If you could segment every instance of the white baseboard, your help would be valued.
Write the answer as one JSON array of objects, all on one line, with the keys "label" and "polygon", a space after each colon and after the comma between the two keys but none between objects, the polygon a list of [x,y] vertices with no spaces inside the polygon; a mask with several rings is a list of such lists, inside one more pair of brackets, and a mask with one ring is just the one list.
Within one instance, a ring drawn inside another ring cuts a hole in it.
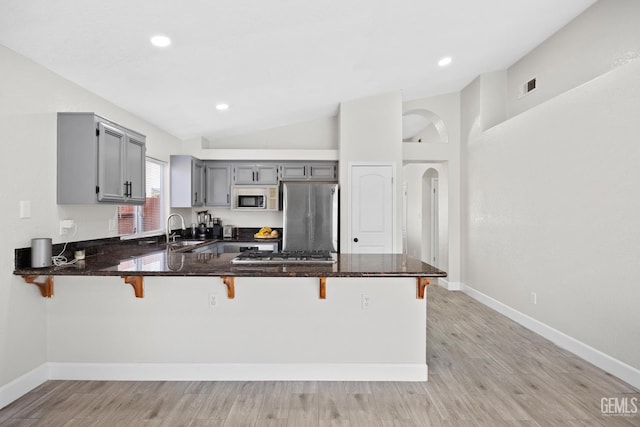
[{"label": "white baseboard", "polygon": [[43,364],[29,372],[19,377],[7,384],[0,387],[0,409],[1,409],[22,396],[40,385],[49,379],[49,370],[47,364]]},{"label": "white baseboard", "polygon": [[462,283],[460,282],[455,282],[449,281],[443,278],[438,278],[437,280],[437,284],[442,287],[443,287],[448,290],[453,291],[458,291],[462,289]]},{"label": "white baseboard", "polygon": [[354,381],[427,381],[428,369],[427,364],[188,364],[144,363],[140,364],[118,363],[49,363],[49,378],[57,380],[120,380],[143,381],[147,380],[204,381],[244,381],[279,380],[284,381],[321,380]]},{"label": "white baseboard", "polygon": [[461,290],[476,300],[502,314],[514,321],[527,328],[548,339],[560,347],[567,350],[609,373],[621,379],[636,388],[640,388],[640,370],[610,356],[556,329],[514,309],[507,305],[489,296],[482,293],[467,285],[462,284]]}]

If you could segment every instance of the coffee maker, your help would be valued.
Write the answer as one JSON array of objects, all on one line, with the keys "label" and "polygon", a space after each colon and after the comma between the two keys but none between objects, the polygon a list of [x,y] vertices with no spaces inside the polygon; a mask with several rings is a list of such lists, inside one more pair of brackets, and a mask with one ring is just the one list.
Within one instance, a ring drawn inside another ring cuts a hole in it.
[{"label": "coffee maker", "polygon": [[222,225],[221,220],[220,218],[212,218],[211,235],[212,238],[217,239],[222,239],[223,237],[223,229]]}]

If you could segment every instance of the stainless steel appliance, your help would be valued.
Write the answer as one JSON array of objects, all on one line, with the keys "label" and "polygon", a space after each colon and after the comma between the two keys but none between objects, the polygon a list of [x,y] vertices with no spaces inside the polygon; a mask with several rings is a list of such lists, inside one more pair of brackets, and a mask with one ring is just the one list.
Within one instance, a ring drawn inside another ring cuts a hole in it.
[{"label": "stainless steel appliance", "polygon": [[338,252],[338,184],[334,183],[312,182],[284,182],[283,187],[283,236],[282,251],[321,251]]},{"label": "stainless steel appliance", "polygon": [[277,186],[262,186],[258,187],[248,186],[235,186],[231,189],[233,195],[231,209],[244,210],[268,210],[275,211],[279,209],[279,192]]},{"label": "stainless steel appliance", "polygon": [[215,239],[219,239],[223,238],[223,229],[222,225],[221,220],[220,218],[213,218],[212,221],[212,235],[211,237]]},{"label": "stainless steel appliance", "polygon": [[31,267],[36,268],[48,267],[52,265],[52,238],[35,238],[31,240]]},{"label": "stainless steel appliance", "polygon": [[277,251],[278,246],[277,242],[260,243],[254,242],[247,242],[229,243],[225,242],[219,244],[219,253],[240,253],[262,251],[269,252],[273,252]]},{"label": "stainless steel appliance", "polygon": [[234,264],[265,264],[269,265],[280,264],[332,264],[336,262],[335,256],[328,251],[284,251],[280,252],[262,251],[247,251],[240,254],[231,261]]},{"label": "stainless steel appliance", "polygon": [[223,228],[223,239],[232,239],[234,236],[234,231],[235,227],[232,225],[224,225]]}]

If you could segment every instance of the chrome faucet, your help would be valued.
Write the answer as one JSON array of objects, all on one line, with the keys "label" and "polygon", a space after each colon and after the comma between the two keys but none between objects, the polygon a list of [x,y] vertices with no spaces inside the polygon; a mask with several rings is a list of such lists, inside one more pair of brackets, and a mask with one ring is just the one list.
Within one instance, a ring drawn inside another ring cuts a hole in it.
[{"label": "chrome faucet", "polygon": [[168,216],[167,220],[166,235],[166,241],[168,245],[171,236],[172,237],[173,237],[175,242],[175,234],[171,235],[170,236],[171,230],[170,224],[172,216],[176,216],[180,218],[181,222],[181,226],[182,230],[186,230],[184,219],[181,214],[175,213],[173,213]]}]

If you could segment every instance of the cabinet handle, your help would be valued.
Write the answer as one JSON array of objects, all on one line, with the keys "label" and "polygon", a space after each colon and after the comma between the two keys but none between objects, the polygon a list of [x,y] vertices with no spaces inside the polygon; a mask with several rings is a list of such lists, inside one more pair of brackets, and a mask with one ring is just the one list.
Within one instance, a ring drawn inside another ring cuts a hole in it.
[{"label": "cabinet handle", "polygon": [[195,192],[195,202],[199,201],[198,200],[198,194],[199,193]]},{"label": "cabinet handle", "polygon": [[303,166],[303,176],[305,177],[307,176],[306,167],[307,166]]},{"label": "cabinet handle", "polygon": [[129,197],[132,197],[132,182],[130,181],[128,182],[129,192]]},{"label": "cabinet handle", "polygon": [[357,243],[359,240],[357,237],[352,240]]},{"label": "cabinet handle", "polygon": [[227,203],[230,203],[230,194],[227,194]]},{"label": "cabinet handle", "polygon": [[131,182],[129,181],[125,181],[124,186],[124,196],[127,197],[131,197]]}]

